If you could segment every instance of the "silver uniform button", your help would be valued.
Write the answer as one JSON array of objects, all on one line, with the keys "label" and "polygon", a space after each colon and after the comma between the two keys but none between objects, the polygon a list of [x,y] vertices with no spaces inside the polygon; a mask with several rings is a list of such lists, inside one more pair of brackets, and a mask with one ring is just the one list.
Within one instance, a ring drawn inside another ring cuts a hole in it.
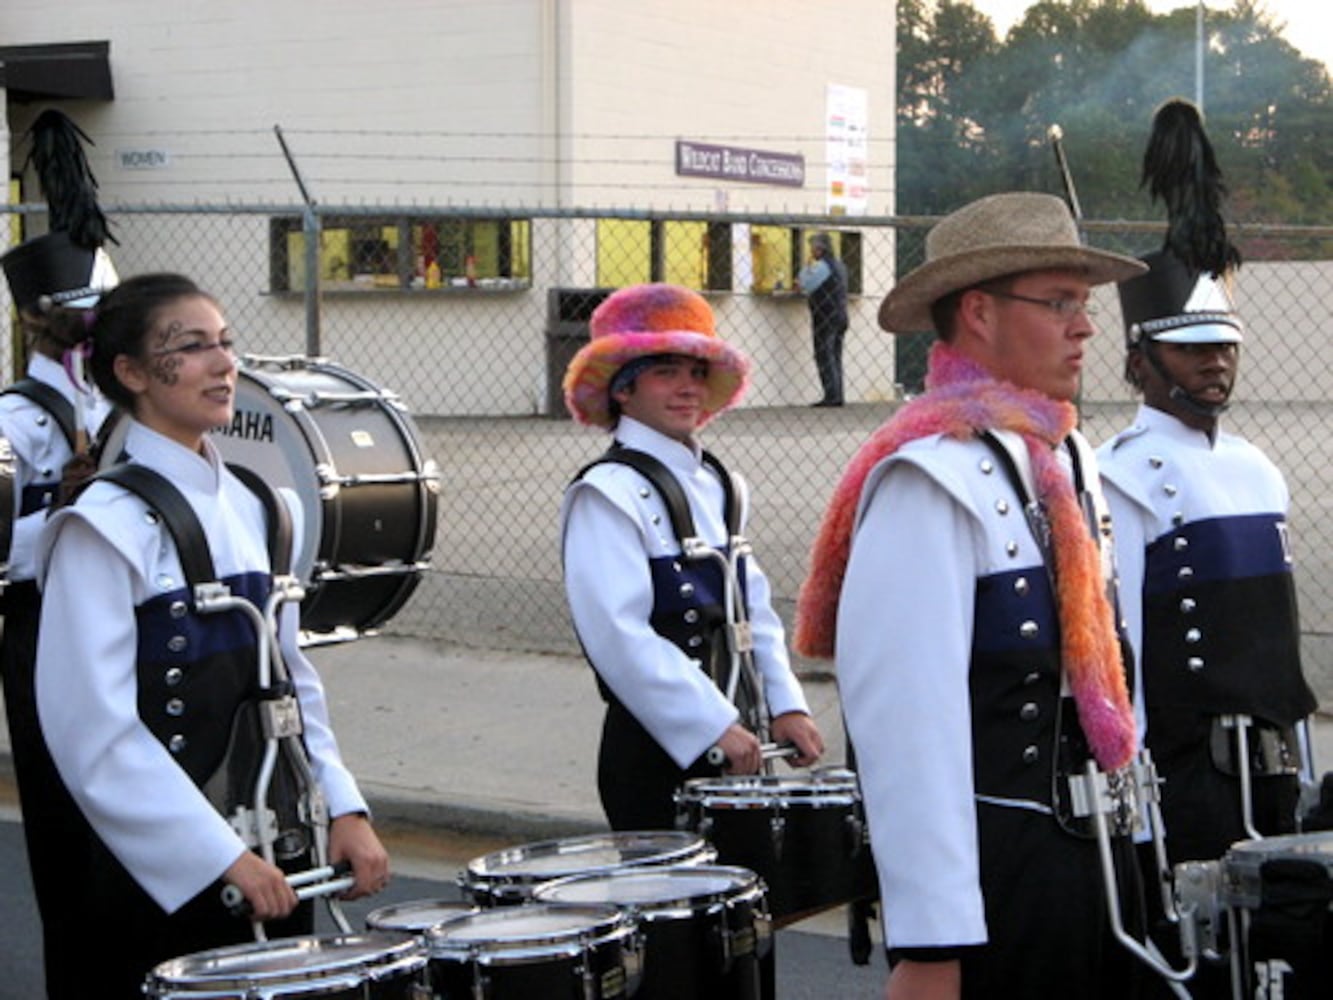
[{"label": "silver uniform button", "polygon": [[694,624],[699,620],[699,613],[697,609],[690,608],[685,611],[683,616],[685,623]]},{"label": "silver uniform button", "polygon": [[994,470],[994,465],[990,459],[986,458],[981,460],[979,463],[979,468],[982,473],[986,475],[992,474]]},{"label": "silver uniform button", "polygon": [[1037,763],[1040,758],[1040,753],[1038,747],[1034,745],[1028,745],[1022,752],[1022,759],[1024,763],[1029,765]]},{"label": "silver uniform button", "polygon": [[689,637],[686,644],[691,648],[696,648],[702,645],[703,641],[702,637],[696,634]]},{"label": "silver uniform button", "polygon": [[1177,573],[1178,579],[1185,580],[1191,579],[1193,575],[1193,567],[1185,566],[1179,569]]},{"label": "silver uniform button", "polygon": [[1194,612],[1197,607],[1197,601],[1192,598],[1186,597],[1181,599],[1179,606],[1181,612],[1186,614]]},{"label": "silver uniform button", "polygon": [[1040,631],[1037,622],[1030,620],[1025,620],[1019,627],[1019,632],[1020,636],[1026,639],[1036,638]]},{"label": "silver uniform button", "polygon": [[1182,537],[1178,537],[1173,540],[1173,548],[1177,551],[1183,551],[1189,548],[1189,539]]},{"label": "silver uniform button", "polygon": [[1178,489],[1175,485],[1167,483],[1163,487],[1163,491],[1166,496],[1173,497],[1177,495]]},{"label": "silver uniform button", "polygon": [[681,597],[688,598],[693,596],[695,592],[695,588],[693,584],[689,582],[686,582],[679,585],[678,592]]},{"label": "silver uniform button", "polygon": [[176,754],[182,753],[188,745],[188,739],[182,734],[174,734],[169,738],[167,746],[171,753]]},{"label": "silver uniform button", "polygon": [[188,641],[186,637],[182,635],[175,635],[170,638],[167,645],[169,651],[175,653],[183,652],[188,647]]},{"label": "silver uniform button", "polygon": [[996,511],[1001,515],[1006,515],[1009,511],[1009,503],[1003,498],[996,501],[995,506]]},{"label": "silver uniform button", "polygon": [[1022,683],[1026,686],[1030,686],[1038,682],[1041,676],[1039,671],[1032,671],[1025,675]]},{"label": "silver uniform button", "polygon": [[1158,469],[1162,467],[1164,463],[1163,459],[1158,456],[1150,456],[1148,459],[1148,463],[1152,469]]},{"label": "silver uniform button", "polygon": [[183,601],[173,601],[169,608],[169,616],[175,619],[179,619],[185,616],[188,612],[188,605]]},{"label": "silver uniform button", "polygon": [[1202,633],[1200,629],[1196,628],[1190,628],[1185,633],[1185,641],[1189,644],[1196,644],[1202,640]]},{"label": "silver uniform button", "polygon": [[1204,662],[1202,658],[1198,657],[1191,657],[1187,659],[1187,667],[1192,672],[1201,672],[1204,668]]},{"label": "silver uniform button", "polygon": [[173,717],[179,717],[184,714],[185,704],[183,700],[179,698],[172,698],[167,701],[165,705],[165,710],[167,715]]},{"label": "silver uniform button", "polygon": [[171,667],[166,670],[164,674],[164,681],[168,687],[178,686],[183,679],[183,670],[179,667]]},{"label": "silver uniform button", "polygon": [[1019,715],[1021,720],[1026,721],[1033,721],[1040,717],[1040,710],[1038,705],[1033,702],[1028,702],[1021,707]]},{"label": "silver uniform button", "polygon": [[1020,596],[1027,596],[1030,590],[1030,586],[1026,577],[1020,577],[1015,580],[1014,587],[1014,592]]},{"label": "silver uniform button", "polygon": [[1012,558],[1017,556],[1019,551],[1019,547],[1016,541],[1011,540],[1006,543],[1005,548],[1006,554]]},{"label": "silver uniform button", "polygon": [[156,581],[159,590],[166,591],[173,589],[175,585],[174,578],[169,574],[162,573],[157,576]]}]

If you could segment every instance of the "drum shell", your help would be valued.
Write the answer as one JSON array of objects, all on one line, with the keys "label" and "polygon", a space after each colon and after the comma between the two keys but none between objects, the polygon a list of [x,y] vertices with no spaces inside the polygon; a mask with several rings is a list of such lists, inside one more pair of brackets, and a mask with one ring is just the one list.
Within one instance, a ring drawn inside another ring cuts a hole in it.
[{"label": "drum shell", "polygon": [[704,836],[717,850],[718,862],[755,871],[766,884],[769,910],[779,925],[791,918],[877,894],[877,880],[865,824],[862,803],[853,778],[779,777],[754,775],[689,780],[678,794],[678,826]]},{"label": "drum shell", "polygon": [[144,994],[154,1000],[234,1000],[319,998],[329,1000],[424,1000],[427,959],[423,943],[410,935],[378,932],[369,934],[309,936],[224,947],[169,960],[155,967],[145,979]]},{"label": "drum shell", "polygon": [[732,1000],[759,1000],[764,994],[765,965],[772,965],[772,931],[762,883],[752,871],[728,866],[700,865],[619,870],[597,875],[580,875],[544,884],[534,891],[534,902],[588,902],[600,899],[625,909],[636,920],[642,941],[642,981],[634,1000],[673,1000],[684,997],[723,997]]},{"label": "drum shell", "polygon": [[1333,833],[1308,833],[1273,837],[1235,844],[1222,859],[1222,893],[1232,919],[1233,940],[1239,940],[1239,954],[1232,963],[1233,975],[1240,974],[1240,995],[1247,998],[1283,996],[1284,1000],[1327,997],[1333,988]]},{"label": "drum shell", "polygon": [[585,835],[523,844],[471,859],[459,877],[460,885],[482,907],[515,905],[529,900],[538,885],[570,876],[645,866],[709,864],[717,859],[717,852],[696,834],[685,831],[629,831],[614,833]]},{"label": "drum shell", "polygon": [[436,1000],[471,1000],[478,995],[500,1000],[603,1000],[636,995],[640,974],[640,946],[634,921],[617,907],[527,903],[521,906],[494,908],[452,918],[428,929],[423,940],[429,956],[428,975]]}]

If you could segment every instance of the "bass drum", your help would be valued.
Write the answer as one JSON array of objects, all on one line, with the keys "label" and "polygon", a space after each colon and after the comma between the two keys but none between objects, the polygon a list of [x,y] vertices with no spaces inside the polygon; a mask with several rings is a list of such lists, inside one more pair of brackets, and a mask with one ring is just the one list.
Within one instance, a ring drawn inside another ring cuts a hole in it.
[{"label": "bass drum", "polygon": [[[239,361],[234,415],[230,426],[216,428],[213,439],[224,461],[251,469],[273,487],[290,489],[299,499],[305,523],[291,569],[307,590],[300,611],[301,628],[308,633],[360,633],[380,626],[401,609],[417,586],[434,543],[439,477],[436,462],[423,456],[416,428],[400,400],[364,377],[320,358],[243,356]],[[104,434],[99,465],[105,468],[121,460],[128,423],[121,416]]]}]

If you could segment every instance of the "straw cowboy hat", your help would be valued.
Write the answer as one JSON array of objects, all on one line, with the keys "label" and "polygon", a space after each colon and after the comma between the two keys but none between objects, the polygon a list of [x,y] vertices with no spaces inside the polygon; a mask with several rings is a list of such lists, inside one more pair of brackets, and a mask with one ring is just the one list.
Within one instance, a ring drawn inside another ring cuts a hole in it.
[{"label": "straw cowboy hat", "polygon": [[881,327],[895,334],[932,330],[931,306],[943,296],[1002,276],[1038,270],[1080,270],[1091,285],[1122,281],[1146,270],[1145,264],[1133,258],[1088,247],[1080,243],[1076,224],[1065,203],[1055,195],[1017,192],[988,196],[971,203],[945,217],[931,229],[926,238],[926,262],[901,279],[882,302],[878,316]]},{"label": "straw cowboy hat", "polygon": [[632,286],[614,292],[595,309],[590,320],[590,340],[570,361],[563,380],[564,399],[570,412],[580,423],[610,429],[615,419],[610,412],[610,386],[620,368],[637,359],[663,355],[680,355],[704,359],[710,364],[700,426],[738,401],[748,384],[750,362],[740,350],[724,342],[716,333],[712,309],[700,295],[680,286],[658,283]]}]

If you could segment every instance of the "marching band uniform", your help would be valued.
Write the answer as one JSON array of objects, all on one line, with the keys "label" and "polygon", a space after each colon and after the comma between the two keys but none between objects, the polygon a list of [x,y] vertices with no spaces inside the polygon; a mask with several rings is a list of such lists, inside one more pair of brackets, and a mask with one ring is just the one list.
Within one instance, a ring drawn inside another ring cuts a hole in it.
[{"label": "marching band uniform", "polygon": [[[605,803],[618,802],[612,824],[617,830],[671,827],[671,794],[684,778],[717,774],[718,768],[700,760],[720,733],[740,717],[706,667],[721,665],[718,681],[726,682],[720,569],[713,560],[684,562],[663,498],[641,472],[610,461],[594,467],[568,488],[561,511],[565,577],[573,623],[608,705],[599,764],[599,783]],[[703,462],[700,448],[678,442],[624,416],[616,427],[617,444],[649,454],[665,464],[685,492],[699,537],[724,553],[730,540],[723,518],[723,486],[714,470]],[[788,661],[782,623],[771,607],[770,585],[755,559],[745,558],[743,576],[754,646],[754,657],[771,715],[810,711]],[[741,496],[742,526],[749,506]]]},{"label": "marching band uniform", "polygon": [[119,279],[102,243],[111,237],[93,196],[96,189],[83,156],[79,130],[65,115],[52,109],[39,115],[29,132],[32,158],[49,205],[49,231],[9,250],[0,259],[28,349],[27,378],[0,393],[0,430],[12,449],[14,504],[9,551],[0,555],[7,563],[8,584],[3,595],[4,628],[0,640],[0,674],[3,678],[6,715],[34,895],[41,918],[48,988],[55,995],[74,970],[69,963],[49,959],[85,935],[86,924],[63,903],[70,890],[69,857],[87,831],[82,816],[62,787],[39,726],[34,683],[40,604],[37,574],[37,541],[76,449],[92,440],[111,408],[91,385],[79,385],[86,312]]},{"label": "marching band uniform", "polygon": [[[45,584],[36,692],[41,721],[61,776],[95,831],[81,856],[71,859],[85,878],[79,895],[64,902],[97,932],[66,942],[69,960],[85,971],[98,996],[137,996],[145,969],[166,958],[252,938],[249,924],[222,909],[219,878],[246,846],[200,787],[226,754],[234,710],[258,685],[254,628],[238,611],[195,614],[175,546],[160,518],[144,501],[112,483],[94,482],[77,500],[51,517],[41,553]],[[133,461],[160,473],[180,490],[199,519],[220,579],[262,608],[271,584],[264,511],[259,499],[227,470],[206,438],[203,456],[134,421],[124,444]],[[321,681],[296,644],[298,607],[289,603],[280,611],[280,644],[302,712],[305,746],[332,817],[367,808],[340,756],[329,723]],[[299,505],[288,499],[299,535]]]},{"label": "marching band uniform", "polygon": [[[823,744],[788,660],[782,624],[771,606],[769,584],[753,558],[740,558],[735,583],[744,603],[743,614],[727,619],[727,579],[714,558],[684,559],[678,531],[665,490],[675,493],[680,517],[693,519],[693,533],[719,553],[726,554],[733,534],[742,530],[748,506],[747,488],[698,445],[695,432],[739,399],[748,381],[749,359],[717,335],[711,308],[698,293],[670,284],[645,284],[615,291],[592,312],[589,341],[572,359],[564,377],[565,403],[576,421],[614,433],[616,444],[600,461],[582,471],[566,491],[560,514],[566,589],[574,625],[607,704],[598,765],[599,793],[611,827],[616,830],[669,829],[676,825],[675,791],[689,777],[721,774],[722,766],[706,762],[707,751],[724,740],[747,741],[759,764],[754,730],[772,721],[774,739],[794,742],[797,764],[813,763]],[[750,654],[731,654],[726,635],[746,618],[754,646]],[[732,663],[750,656],[754,677],[743,662],[735,705],[725,695]],[[651,371],[661,365],[674,379],[659,399]],[[745,696],[751,680],[763,689]],[[640,378],[652,381],[647,391],[635,384]],[[752,736],[731,731],[739,722]],[[621,464],[638,455],[638,467]]]},{"label": "marching band uniform", "polygon": [[1232,842],[1248,838],[1242,823],[1232,732],[1221,728],[1218,716],[1239,713],[1254,717],[1251,746],[1265,745],[1269,771],[1252,774],[1256,826],[1265,836],[1294,832],[1299,784],[1296,768],[1300,753],[1292,727],[1315,708],[1315,700],[1301,673],[1296,599],[1286,519],[1288,492],[1281,473],[1257,448],[1233,434],[1194,431],[1170,415],[1144,405],[1132,425],[1102,448],[1102,472],[1116,530],[1117,560],[1123,580],[1143,582],[1122,589],[1122,609],[1140,661],[1147,743],[1165,783],[1162,808],[1170,861],[1218,859]]},{"label": "marching band uniform", "polygon": [[[1131,259],[1082,247],[1067,207],[1051,195],[1000,194],[971,203],[937,224],[927,239],[927,263],[902,278],[880,308],[880,325],[891,332],[929,329],[937,300],[959,292],[957,312],[930,351],[925,393],[898,409],[849,461],[821,525],[797,607],[794,648],[808,656],[835,657],[844,716],[855,752],[880,888],[891,981],[975,997],[1131,997],[1142,979],[1134,960],[1112,935],[1098,845],[1088,816],[1079,816],[1068,778],[1082,776],[1091,761],[1104,773],[1122,772],[1137,749],[1122,646],[1114,621],[1108,527],[1093,451],[1077,431],[1075,406],[1050,383],[1010,381],[993,371],[995,325],[1006,322],[1008,342],[1028,335],[1019,322],[1044,323],[1030,336],[1066,356],[1087,333],[1086,321],[1070,313],[1061,339],[1048,332],[1060,319],[984,309],[965,293],[1014,272],[1077,273],[1088,287],[1143,270]],[[1118,884],[1112,887],[1133,931],[1143,902],[1130,834],[1131,815],[1107,816]]]}]

